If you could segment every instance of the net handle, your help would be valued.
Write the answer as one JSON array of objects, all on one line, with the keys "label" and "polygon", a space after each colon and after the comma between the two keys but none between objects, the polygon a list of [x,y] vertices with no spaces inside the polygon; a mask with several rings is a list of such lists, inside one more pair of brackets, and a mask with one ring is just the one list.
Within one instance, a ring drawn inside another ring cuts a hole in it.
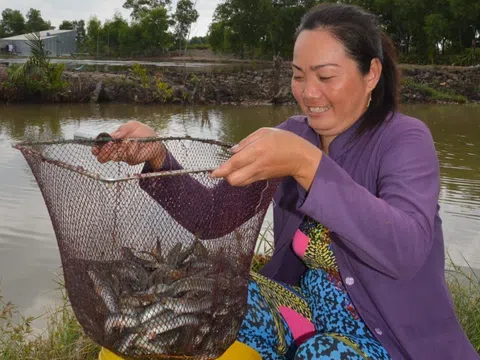
[{"label": "net handle", "polygon": [[226,148],[231,148],[236,144],[232,143],[218,140],[203,138],[199,138],[193,137],[186,135],[188,136],[164,137],[157,137],[135,138],[128,138],[108,140],[82,139],[63,139],[57,140],[35,141],[29,141],[19,142],[12,145],[16,149],[24,147],[42,145],[53,145],[70,144],[68,143],[77,144],[96,144],[100,142],[150,142],[167,141],[184,140],[188,140],[216,145]]},{"label": "net handle", "polygon": [[[91,139],[62,139],[58,140],[38,141],[26,141],[13,144],[12,147],[23,152],[28,152],[33,153],[41,160],[80,174],[101,182],[109,184],[149,178],[153,178],[165,176],[170,176],[203,173],[211,173],[216,167],[209,168],[205,168],[173,170],[167,170],[145,173],[134,174],[117,178],[107,178],[103,177],[98,174],[89,171],[80,166],[75,166],[69,165],[61,161],[48,158],[38,151],[31,148],[32,146],[47,145],[79,144],[86,145],[98,144],[99,140]],[[118,142],[147,142],[188,140],[216,145],[226,149],[230,148],[235,144],[227,142],[212,139],[198,138],[188,136],[176,137],[160,137],[138,138],[129,138],[113,140],[101,140],[100,142],[107,142],[111,141]]]}]

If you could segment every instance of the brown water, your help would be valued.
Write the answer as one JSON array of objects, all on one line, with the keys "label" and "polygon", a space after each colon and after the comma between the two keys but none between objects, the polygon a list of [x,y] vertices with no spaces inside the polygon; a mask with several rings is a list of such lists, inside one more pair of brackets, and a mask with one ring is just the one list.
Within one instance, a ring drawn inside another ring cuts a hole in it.
[{"label": "brown water", "polygon": [[[55,290],[54,273],[61,273],[58,250],[49,216],[38,188],[27,164],[20,153],[11,147],[11,143],[40,134],[55,137],[71,138],[76,129],[91,129],[99,132],[111,130],[126,121],[136,119],[147,123],[163,134],[179,136],[186,135],[236,142],[260,127],[277,125],[298,110],[294,107],[287,106],[275,107],[264,106],[256,107],[222,106],[208,107],[109,105],[95,106],[83,105],[21,106],[6,106],[0,109],[0,290],[7,300],[13,301],[26,315],[39,315],[59,297]],[[419,105],[404,107],[403,112],[423,119],[429,126],[435,139],[441,165],[441,213],[444,224],[445,240],[448,251],[455,262],[465,266],[464,257],[472,267],[480,269],[480,160],[477,148],[480,144],[480,106],[452,105]],[[265,221],[271,220],[271,211]]]}]

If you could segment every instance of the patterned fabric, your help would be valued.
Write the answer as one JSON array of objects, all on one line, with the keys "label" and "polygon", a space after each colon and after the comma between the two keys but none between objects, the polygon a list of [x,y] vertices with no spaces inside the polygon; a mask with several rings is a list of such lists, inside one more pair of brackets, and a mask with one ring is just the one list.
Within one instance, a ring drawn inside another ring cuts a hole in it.
[{"label": "patterned fabric", "polygon": [[294,251],[302,258],[308,269],[301,282],[300,287],[294,287],[274,281],[256,273],[251,274],[248,298],[249,309],[240,329],[238,340],[257,350],[264,359],[327,360],[391,360],[390,356],[359,317],[343,283],[335,258],[328,229],[310,218],[306,217],[294,237],[293,242]]}]

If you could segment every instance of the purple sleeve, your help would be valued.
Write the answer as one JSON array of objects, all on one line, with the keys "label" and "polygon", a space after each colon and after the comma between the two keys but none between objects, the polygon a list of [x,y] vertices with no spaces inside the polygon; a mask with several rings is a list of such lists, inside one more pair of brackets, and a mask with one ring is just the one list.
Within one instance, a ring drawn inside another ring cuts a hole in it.
[{"label": "purple sleeve", "polygon": [[[220,179],[214,187],[207,187],[188,174],[144,179],[140,179],[140,187],[154,199],[179,223],[189,231],[202,239],[209,239],[221,237],[231,232],[244,223],[257,213],[267,209],[272,199],[280,180],[261,181],[242,187],[231,186],[226,180]],[[183,169],[170,153],[160,171]],[[152,172],[151,167],[146,163],[142,173]]]},{"label": "purple sleeve", "polygon": [[[274,181],[265,182],[261,181],[244,187],[233,187],[225,180],[220,180],[215,187],[206,187],[188,174],[145,179],[140,181],[141,188],[160,204],[174,219],[189,231],[202,239],[219,238],[231,232],[247,221],[258,212],[267,210],[278,182]],[[170,161],[163,168],[173,170],[181,169],[180,165],[170,157]],[[143,172],[151,172],[150,168],[146,166]]]},{"label": "purple sleeve", "polygon": [[439,192],[439,166],[433,139],[427,127],[422,124],[390,136],[381,152],[382,156],[379,162],[376,196],[354,181],[350,175],[330,158],[324,154],[316,173],[313,184],[303,203],[298,206],[299,211],[310,216],[323,224],[339,236],[344,245],[354,252],[361,260],[380,271],[394,278],[412,278],[426,260],[433,243],[433,230]]}]

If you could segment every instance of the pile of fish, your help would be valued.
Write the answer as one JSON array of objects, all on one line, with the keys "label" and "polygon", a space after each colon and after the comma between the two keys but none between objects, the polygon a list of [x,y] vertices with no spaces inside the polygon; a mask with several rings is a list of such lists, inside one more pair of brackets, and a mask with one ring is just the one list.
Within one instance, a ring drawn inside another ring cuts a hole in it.
[{"label": "pile of fish", "polygon": [[[232,289],[232,284],[246,282],[240,278],[236,268],[227,262],[229,257],[210,254],[199,239],[188,245],[176,244],[164,255],[159,241],[152,251],[146,252],[123,247],[121,260],[109,263],[101,268],[89,268],[88,273],[96,293],[102,301],[102,307],[108,309],[103,329],[106,339],[113,339],[113,350],[125,356],[160,355],[164,354],[169,356],[203,354],[208,353],[215,354],[222,345],[218,344],[231,330],[240,324],[245,304]],[[222,270],[217,266],[223,263]]]}]

